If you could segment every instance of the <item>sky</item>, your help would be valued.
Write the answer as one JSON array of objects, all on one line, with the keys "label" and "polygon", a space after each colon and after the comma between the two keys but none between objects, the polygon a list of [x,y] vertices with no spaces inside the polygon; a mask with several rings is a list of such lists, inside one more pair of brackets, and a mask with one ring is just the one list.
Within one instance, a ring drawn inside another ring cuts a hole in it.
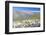
[{"label": "sky", "polygon": [[40,12],[40,8],[32,7],[13,7],[14,13],[16,11],[21,12],[19,11],[24,12],[22,11],[27,12]]}]

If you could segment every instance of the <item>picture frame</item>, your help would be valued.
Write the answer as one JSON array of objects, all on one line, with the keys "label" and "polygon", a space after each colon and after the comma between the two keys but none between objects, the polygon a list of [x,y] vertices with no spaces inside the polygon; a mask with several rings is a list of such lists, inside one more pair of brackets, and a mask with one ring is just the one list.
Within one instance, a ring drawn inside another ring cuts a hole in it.
[{"label": "picture frame", "polygon": [[[38,3],[38,2],[5,1],[5,34],[18,34],[18,33],[33,33],[33,32],[45,32],[45,3]],[[35,22],[35,19],[36,19],[36,22]],[[23,25],[22,23],[24,23]],[[30,22],[29,22],[30,19]],[[29,15],[27,16],[27,15]],[[39,19],[37,20],[37,19]],[[14,22],[14,21],[16,21]],[[20,12],[21,11],[21,12]],[[24,17],[23,17],[24,16]],[[26,17],[25,16],[26,16]],[[32,17],[33,16],[33,17]],[[24,17],[25,17],[25,18]],[[22,18],[22,19],[21,19]],[[38,22],[37,21],[38,21]],[[37,23],[36,23],[37,22]],[[37,23],[38,23],[38,24]],[[42,23],[42,24],[41,24]]]}]

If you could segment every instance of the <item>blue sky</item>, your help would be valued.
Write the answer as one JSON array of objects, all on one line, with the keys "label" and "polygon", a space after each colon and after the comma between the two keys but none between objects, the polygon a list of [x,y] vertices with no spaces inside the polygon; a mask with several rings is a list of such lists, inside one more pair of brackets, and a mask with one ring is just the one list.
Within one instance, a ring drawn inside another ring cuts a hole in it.
[{"label": "blue sky", "polygon": [[27,11],[34,12],[40,12],[40,8],[30,7],[13,7],[13,10],[16,11],[23,11],[21,12],[26,11],[29,12]]}]

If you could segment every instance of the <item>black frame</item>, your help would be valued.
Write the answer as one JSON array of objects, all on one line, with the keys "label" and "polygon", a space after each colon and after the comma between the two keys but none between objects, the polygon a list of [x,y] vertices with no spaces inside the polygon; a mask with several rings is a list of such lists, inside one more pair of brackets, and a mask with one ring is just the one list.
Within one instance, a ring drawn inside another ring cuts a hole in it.
[{"label": "black frame", "polygon": [[[5,34],[13,34],[24,33],[28,33],[39,32],[45,32],[45,3],[41,3],[33,2],[26,2],[14,1],[5,1]],[[30,31],[18,32],[9,32],[9,3],[17,3],[28,4],[34,4],[43,5],[43,17],[44,15],[43,20],[44,20],[43,23],[43,30],[37,31]]]}]

